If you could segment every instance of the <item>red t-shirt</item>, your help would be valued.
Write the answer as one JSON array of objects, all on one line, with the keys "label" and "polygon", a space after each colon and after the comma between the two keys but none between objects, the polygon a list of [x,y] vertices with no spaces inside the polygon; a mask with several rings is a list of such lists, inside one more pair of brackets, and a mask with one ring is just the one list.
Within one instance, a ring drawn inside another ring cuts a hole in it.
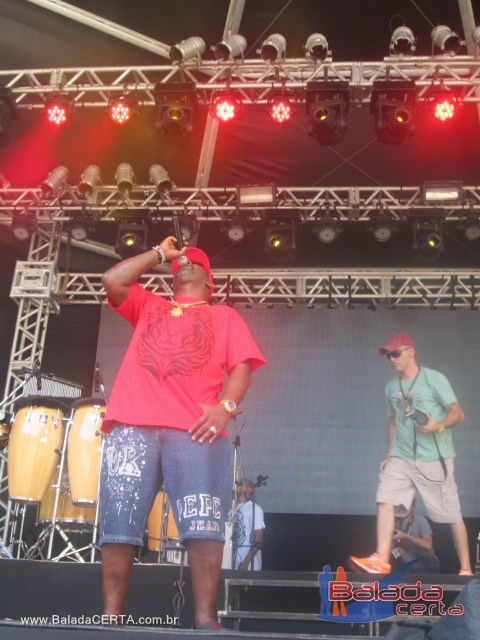
[{"label": "red t-shirt", "polygon": [[[103,431],[109,431],[114,421],[132,425],[173,427],[187,430],[204,413],[199,404],[212,405],[218,403],[218,396],[222,389],[225,373],[240,363],[249,361],[252,371],[264,364],[265,360],[256,345],[244,321],[234,309],[223,305],[212,306],[208,305],[186,309],[180,317],[170,315],[173,307],[168,301],[135,284],[130,287],[129,297],[119,307],[110,306],[136,328],[121,365],[112,391],[103,425]],[[193,298],[176,298],[179,303],[193,302]]]}]

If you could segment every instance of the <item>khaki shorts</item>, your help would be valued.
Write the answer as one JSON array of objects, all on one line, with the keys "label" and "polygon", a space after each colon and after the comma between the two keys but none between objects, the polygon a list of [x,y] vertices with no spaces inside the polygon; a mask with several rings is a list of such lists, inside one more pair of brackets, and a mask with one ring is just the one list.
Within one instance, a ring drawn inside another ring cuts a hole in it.
[{"label": "khaki shorts", "polygon": [[380,481],[377,491],[376,502],[394,505],[396,515],[400,517],[408,515],[417,490],[420,494],[424,503],[428,517],[433,521],[439,523],[454,523],[462,520],[460,505],[457,487],[454,477],[454,463],[453,458],[446,458],[445,461],[448,473],[446,478],[440,461],[411,461],[396,457],[392,457],[379,476]]}]

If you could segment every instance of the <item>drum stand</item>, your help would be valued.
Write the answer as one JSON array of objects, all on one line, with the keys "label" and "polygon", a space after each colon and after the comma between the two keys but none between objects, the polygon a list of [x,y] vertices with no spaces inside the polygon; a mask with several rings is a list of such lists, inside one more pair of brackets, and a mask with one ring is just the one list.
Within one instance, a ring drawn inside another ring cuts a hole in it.
[{"label": "drum stand", "polygon": [[[51,523],[42,531],[37,541],[28,551],[26,557],[32,558],[39,557],[43,558],[42,551],[48,537],[48,546],[46,559],[54,561],[70,558],[78,562],[87,562],[81,554],[86,551],[90,551],[90,561],[95,562],[96,544],[98,532],[99,508],[99,502],[98,498],[100,482],[100,476],[97,488],[97,497],[93,527],[92,542],[80,548],[76,548],[72,543],[66,532],[57,522],[58,505],[62,491],[62,481],[64,476],[64,472],[66,456],[66,451],[70,429],[72,424],[72,416],[67,421],[62,450],[58,452],[60,455],[60,461],[57,482],[54,486],[55,490],[55,497]],[[56,531],[59,534],[65,544],[66,548],[59,555],[52,557],[54,537]],[[103,458],[104,439],[102,437],[101,462]]]}]

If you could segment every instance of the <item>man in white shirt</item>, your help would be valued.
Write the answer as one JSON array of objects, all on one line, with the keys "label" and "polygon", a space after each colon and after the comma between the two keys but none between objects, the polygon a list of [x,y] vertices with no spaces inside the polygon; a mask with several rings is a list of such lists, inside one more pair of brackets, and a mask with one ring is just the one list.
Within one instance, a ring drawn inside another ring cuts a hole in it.
[{"label": "man in white shirt", "polygon": [[233,525],[233,542],[235,549],[235,569],[246,570],[261,570],[262,566],[261,548],[263,543],[263,535],[265,527],[264,518],[264,513],[260,506],[253,503],[252,498],[254,489],[254,485],[252,481],[248,479],[243,479],[236,486],[237,503]]}]

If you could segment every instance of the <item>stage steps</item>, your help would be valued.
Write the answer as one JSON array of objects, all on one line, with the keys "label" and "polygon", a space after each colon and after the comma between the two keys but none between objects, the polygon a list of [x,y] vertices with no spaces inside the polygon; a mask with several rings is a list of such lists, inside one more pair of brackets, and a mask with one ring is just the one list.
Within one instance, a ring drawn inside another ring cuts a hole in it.
[{"label": "stage steps", "polygon": [[[354,636],[382,637],[381,631],[389,628],[393,623],[401,621],[429,621],[434,623],[444,616],[438,615],[416,615],[394,616],[384,621],[359,623],[331,622],[319,619],[321,600],[319,588],[318,575],[311,579],[282,579],[262,578],[261,573],[249,578],[225,578],[224,609],[218,612],[223,626],[239,630],[280,630],[322,634],[326,632],[343,637],[347,630]],[[443,589],[442,601],[447,608],[471,578],[467,577],[440,575],[428,575],[428,582],[424,580],[427,576],[410,575],[402,582],[410,585],[420,581],[422,590],[431,589],[432,585],[440,585]],[[357,574],[349,574],[346,579],[352,583],[353,588],[359,588],[384,576]]]}]

